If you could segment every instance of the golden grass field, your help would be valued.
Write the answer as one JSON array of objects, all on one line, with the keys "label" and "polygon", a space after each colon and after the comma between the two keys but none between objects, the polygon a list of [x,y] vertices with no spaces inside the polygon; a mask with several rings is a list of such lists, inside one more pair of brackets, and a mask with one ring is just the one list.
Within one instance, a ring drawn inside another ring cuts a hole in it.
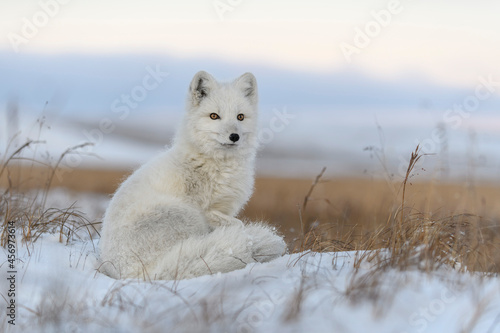
[{"label": "golden grass field", "polygon": [[[261,220],[274,224],[285,236],[291,247],[298,246],[297,241],[310,230],[320,226],[328,234],[328,238],[342,241],[341,249],[358,249],[364,235],[369,235],[397,219],[401,207],[402,193],[402,182],[389,182],[383,179],[343,179],[320,179],[313,188],[304,211],[304,200],[310,190],[314,179],[257,178],[253,196],[241,214],[242,218],[254,221]],[[405,207],[405,214],[426,221],[437,221],[454,217],[459,219],[476,220],[487,228],[489,240],[500,245],[499,229],[500,213],[500,185],[496,183],[481,184],[453,183],[444,183],[437,181],[420,182],[416,179],[409,178],[406,190]],[[130,174],[131,170],[76,169],[78,170],[58,170],[53,174],[51,187],[65,187],[69,190],[112,194],[120,183]],[[52,174],[52,169],[12,167],[0,179],[0,186],[5,188],[14,184],[22,189],[37,187],[43,188]],[[496,247],[491,251],[499,253]]]}]

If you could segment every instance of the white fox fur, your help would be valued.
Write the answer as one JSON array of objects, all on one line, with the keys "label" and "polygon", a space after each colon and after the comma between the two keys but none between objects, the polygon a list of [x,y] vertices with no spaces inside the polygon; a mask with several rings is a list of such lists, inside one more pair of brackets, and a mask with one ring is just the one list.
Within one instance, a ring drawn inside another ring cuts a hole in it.
[{"label": "white fox fur", "polygon": [[100,246],[101,271],[114,278],[175,279],[182,279],[220,272],[226,272],[242,268],[248,263],[268,261],[285,253],[286,246],[282,238],[269,227],[263,224],[243,224],[236,216],[252,194],[254,181],[254,163],[257,146],[257,84],[254,76],[247,72],[231,83],[219,83],[208,73],[200,71],[194,77],[190,85],[185,117],[171,148],[137,170],[122,184],[114,195],[104,217]]}]

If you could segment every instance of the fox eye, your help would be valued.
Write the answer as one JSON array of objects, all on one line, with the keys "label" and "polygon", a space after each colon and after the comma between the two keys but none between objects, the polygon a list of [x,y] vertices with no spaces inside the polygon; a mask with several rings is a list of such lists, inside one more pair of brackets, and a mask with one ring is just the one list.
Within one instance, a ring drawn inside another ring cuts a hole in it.
[{"label": "fox eye", "polygon": [[211,119],[214,120],[220,119],[219,115],[215,113],[211,113],[210,116]]},{"label": "fox eye", "polygon": [[237,118],[239,121],[243,121],[244,119],[244,114],[239,114],[238,113]]}]

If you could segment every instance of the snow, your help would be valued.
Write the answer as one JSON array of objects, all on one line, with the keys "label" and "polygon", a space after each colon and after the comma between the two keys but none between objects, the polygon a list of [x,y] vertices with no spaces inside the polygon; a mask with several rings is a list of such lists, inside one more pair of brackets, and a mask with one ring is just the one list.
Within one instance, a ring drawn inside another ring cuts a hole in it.
[{"label": "snow", "polygon": [[[98,239],[71,240],[68,244],[59,243],[59,235],[44,234],[36,243],[22,244],[18,233],[16,271],[17,312],[15,327],[5,322],[1,323],[6,332],[28,331],[33,332],[288,332],[460,332],[500,332],[500,281],[498,277],[482,278],[445,269],[429,274],[417,270],[377,272],[369,263],[364,262],[356,273],[354,266],[357,252],[321,253],[304,252],[286,255],[271,262],[250,264],[244,269],[223,274],[219,273],[187,280],[165,281],[114,280],[98,272],[96,254]],[[0,276],[7,276],[7,252],[3,248],[0,259],[2,263]],[[6,278],[1,278],[0,288],[3,298],[8,300]],[[379,281],[375,288],[369,287],[370,281]]]}]

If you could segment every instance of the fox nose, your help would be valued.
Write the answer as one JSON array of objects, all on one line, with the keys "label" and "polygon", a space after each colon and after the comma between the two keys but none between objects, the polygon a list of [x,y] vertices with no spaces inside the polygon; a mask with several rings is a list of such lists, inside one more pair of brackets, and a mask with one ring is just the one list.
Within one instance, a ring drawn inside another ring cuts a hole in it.
[{"label": "fox nose", "polygon": [[233,142],[237,142],[239,139],[239,135],[235,133],[231,133],[233,134],[230,134],[229,139]]}]

